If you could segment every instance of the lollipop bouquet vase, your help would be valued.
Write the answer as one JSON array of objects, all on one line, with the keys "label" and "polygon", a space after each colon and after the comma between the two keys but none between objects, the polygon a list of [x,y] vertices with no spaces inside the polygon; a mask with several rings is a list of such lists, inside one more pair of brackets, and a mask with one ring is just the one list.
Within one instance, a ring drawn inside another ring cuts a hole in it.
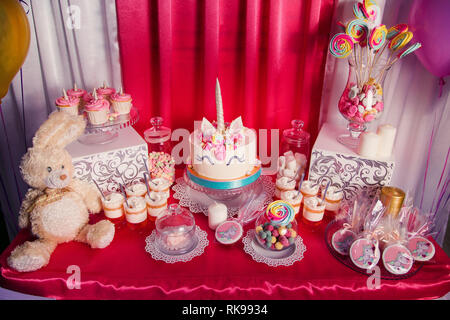
[{"label": "lollipop bouquet vase", "polygon": [[384,109],[383,86],[386,76],[394,63],[421,47],[419,42],[406,47],[413,37],[406,24],[399,24],[387,29],[386,25],[380,24],[382,12],[374,0],[366,0],[354,4],[353,11],[356,19],[351,20],[345,25],[341,24],[344,32],[334,35],[330,42],[329,50],[334,57],[348,59],[349,72],[346,85],[338,102],[339,111],[348,121],[349,134],[339,136],[337,140],[348,147],[355,148],[359,142],[359,135],[367,129],[367,123],[375,120]]}]

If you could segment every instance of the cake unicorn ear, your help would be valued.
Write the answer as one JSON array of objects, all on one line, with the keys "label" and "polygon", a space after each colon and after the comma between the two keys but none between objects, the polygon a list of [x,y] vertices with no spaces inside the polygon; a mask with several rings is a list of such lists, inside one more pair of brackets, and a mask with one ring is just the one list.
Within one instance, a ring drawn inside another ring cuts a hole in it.
[{"label": "cake unicorn ear", "polygon": [[241,116],[239,116],[239,117],[232,121],[230,125],[229,129],[231,133],[237,133],[242,130],[244,128]]},{"label": "cake unicorn ear", "polygon": [[203,118],[201,125],[201,131],[204,135],[209,136],[213,135],[216,131],[216,128],[205,118]]}]

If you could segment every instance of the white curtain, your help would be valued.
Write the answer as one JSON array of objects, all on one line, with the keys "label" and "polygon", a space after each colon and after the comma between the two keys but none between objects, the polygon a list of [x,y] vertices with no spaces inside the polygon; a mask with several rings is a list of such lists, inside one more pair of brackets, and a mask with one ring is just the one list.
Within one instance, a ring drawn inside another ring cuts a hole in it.
[{"label": "white curtain", "polygon": [[62,88],[70,89],[76,81],[78,86],[87,90],[100,86],[105,80],[108,85],[117,88],[121,85],[121,78],[115,4],[115,0],[58,0],[23,0],[22,4],[27,13],[31,29],[31,41],[28,55],[20,73],[15,77],[7,95],[2,101],[2,110],[5,126],[0,122],[0,193],[1,209],[4,215],[10,239],[17,233],[17,216],[21,200],[28,187],[22,180],[18,167],[22,156],[31,145],[31,139],[39,126],[55,108],[53,100],[62,95]]},{"label": "white curtain", "polygon": [[[415,205],[429,212],[436,212],[436,234],[435,239],[442,245],[450,209],[449,192],[448,184],[450,177],[449,171],[450,163],[444,168],[450,145],[450,80],[443,88],[442,95],[439,99],[439,80],[424,68],[415,55],[411,54],[398,62],[392,69],[385,82],[385,109],[379,119],[370,124],[368,130],[375,131],[378,125],[387,123],[391,124],[397,128],[397,137],[395,145],[395,153],[396,166],[391,184],[401,188],[413,195]],[[322,100],[320,125],[326,122],[345,127],[347,121],[338,113],[337,103],[347,81],[348,68],[346,59],[337,59],[328,53]],[[409,12],[413,1],[407,0],[378,0],[383,12],[382,23],[389,27],[399,23],[408,23]],[[356,0],[340,0],[337,5],[333,21],[341,21],[345,23],[353,19],[352,7]],[[336,23],[332,30],[332,35],[342,31]],[[430,144],[433,127],[434,129],[431,148]]]}]

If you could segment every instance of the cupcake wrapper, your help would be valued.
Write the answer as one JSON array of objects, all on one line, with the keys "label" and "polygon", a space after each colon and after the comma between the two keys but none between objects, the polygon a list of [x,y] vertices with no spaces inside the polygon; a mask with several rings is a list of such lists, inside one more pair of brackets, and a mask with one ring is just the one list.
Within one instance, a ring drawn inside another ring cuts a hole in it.
[{"label": "cupcake wrapper", "polygon": [[74,115],[78,115],[78,110],[79,106],[78,105],[75,105],[71,106],[57,106],[58,111],[63,112],[65,112]]},{"label": "cupcake wrapper", "polygon": [[98,125],[107,122],[108,118],[108,110],[106,109],[98,111],[87,111],[87,113],[90,123],[94,125]]},{"label": "cupcake wrapper", "polygon": [[121,114],[127,114],[130,112],[131,106],[131,100],[123,102],[117,101],[112,101],[112,105],[115,112]]}]

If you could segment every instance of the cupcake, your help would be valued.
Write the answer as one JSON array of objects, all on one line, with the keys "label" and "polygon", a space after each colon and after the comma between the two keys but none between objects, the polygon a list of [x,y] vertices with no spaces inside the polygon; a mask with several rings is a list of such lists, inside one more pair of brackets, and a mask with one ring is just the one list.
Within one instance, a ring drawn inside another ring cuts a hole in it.
[{"label": "cupcake", "polygon": [[132,105],[131,104],[132,99],[130,94],[128,94],[124,93],[122,88],[120,88],[119,92],[115,93],[110,96],[110,100],[113,108],[116,113],[121,114],[128,114],[130,111]]},{"label": "cupcake", "polygon": [[96,94],[94,89],[94,100],[91,100],[85,107],[90,123],[94,125],[99,125],[104,123],[108,121],[109,106],[110,106],[108,101],[104,99],[96,99]]},{"label": "cupcake", "polygon": [[86,90],[84,90],[80,88],[77,87],[76,83],[74,83],[74,87],[73,88],[68,90],[67,93],[68,97],[69,96],[75,97],[80,99],[80,103],[81,101],[86,93],[87,93]]},{"label": "cupcake", "polygon": [[[104,97],[102,95],[98,94],[98,89],[94,88],[93,91],[93,92],[88,92],[83,95],[83,100],[86,105],[94,100],[99,99],[104,99]],[[94,98],[94,93],[95,91],[96,97],[97,98]]]},{"label": "cupcake", "polygon": [[103,87],[98,88],[97,90],[97,94],[102,96],[107,100],[110,102],[111,102],[110,97],[117,91],[113,88],[109,87],[108,88],[105,81],[103,84]]},{"label": "cupcake", "polygon": [[78,111],[80,100],[79,98],[67,95],[66,91],[63,88],[63,96],[62,96],[57,99],[56,98],[55,104],[58,110],[64,112],[66,112],[73,115],[78,115]]}]

